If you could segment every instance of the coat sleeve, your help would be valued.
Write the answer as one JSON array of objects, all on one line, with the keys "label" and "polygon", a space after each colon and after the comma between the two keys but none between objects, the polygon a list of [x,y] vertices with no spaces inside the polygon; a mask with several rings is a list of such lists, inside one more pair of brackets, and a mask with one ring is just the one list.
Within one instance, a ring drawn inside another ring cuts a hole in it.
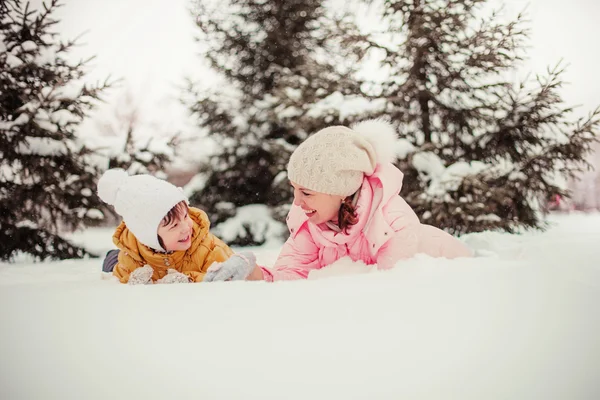
[{"label": "coat sleeve", "polygon": [[398,211],[388,213],[387,217],[393,232],[393,237],[381,247],[377,254],[377,264],[380,269],[388,269],[393,267],[397,261],[410,258],[419,253],[423,253],[433,257],[443,257],[447,258],[466,257],[471,257],[472,253],[464,244],[457,239],[446,232],[432,226],[421,224],[412,209],[407,205],[408,208],[404,207],[398,208]]},{"label": "coat sleeve", "polygon": [[184,271],[183,273],[190,278],[191,281],[195,283],[200,282],[202,282],[206,273],[205,272],[191,271]]},{"label": "coat sleeve", "polygon": [[203,279],[209,267],[215,262],[222,262],[227,260],[234,253],[222,240],[210,233],[208,233],[201,245],[205,247],[206,253],[200,271],[190,271],[187,273],[194,282],[201,282]]},{"label": "coat sleeve", "polygon": [[284,245],[273,267],[269,269],[262,268],[265,281],[289,280],[306,279],[311,270],[322,268],[321,267],[318,257],[319,252],[318,248],[307,231],[303,230],[294,236],[290,236]]},{"label": "coat sleeve", "polygon": [[121,283],[128,283],[130,274],[136,269],[144,266],[144,264],[138,262],[128,255],[127,255],[125,251],[121,250],[118,256],[118,261],[113,270],[113,274],[118,278]]},{"label": "coat sleeve", "polygon": [[420,229],[421,225],[419,220],[414,212],[403,199],[399,198],[398,205],[391,210],[386,210],[386,219],[393,231],[392,236],[379,250],[376,255],[377,263],[379,269],[388,269],[393,267],[398,260],[411,258],[419,252]]}]

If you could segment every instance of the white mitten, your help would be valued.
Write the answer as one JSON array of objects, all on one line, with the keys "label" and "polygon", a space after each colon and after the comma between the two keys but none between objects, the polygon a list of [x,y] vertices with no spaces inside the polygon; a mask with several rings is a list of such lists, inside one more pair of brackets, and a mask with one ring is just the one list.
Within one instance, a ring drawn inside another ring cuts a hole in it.
[{"label": "white mitten", "polygon": [[174,269],[168,269],[167,274],[162,278],[156,281],[157,284],[165,284],[182,283],[186,283],[190,282],[190,278],[186,275]]},{"label": "white mitten", "polygon": [[228,260],[221,262],[214,262],[209,268],[202,282],[226,281],[231,280],[244,280],[253,270],[256,266],[256,256],[251,252],[243,252],[232,255]]},{"label": "white mitten", "polygon": [[144,265],[143,267],[135,269],[129,276],[128,284],[132,285],[149,284],[153,284],[152,279],[153,271],[152,267],[148,265]]}]

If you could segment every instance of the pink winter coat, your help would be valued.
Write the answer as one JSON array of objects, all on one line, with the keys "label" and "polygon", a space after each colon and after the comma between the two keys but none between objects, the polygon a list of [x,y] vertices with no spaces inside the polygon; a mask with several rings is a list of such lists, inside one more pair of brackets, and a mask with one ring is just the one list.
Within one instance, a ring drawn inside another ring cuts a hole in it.
[{"label": "pink winter coat", "polygon": [[346,234],[333,231],[310,223],[303,210],[298,206],[293,205],[287,217],[287,223],[290,234],[273,268],[263,269],[265,281],[301,279],[306,278],[311,270],[322,268],[333,263],[342,257],[349,256],[354,262],[359,260],[367,264],[377,264],[380,269],[392,268],[398,260],[409,258],[420,252],[435,257],[455,258],[472,256],[470,250],[461,242],[449,234],[432,226],[421,224],[417,216],[408,204],[399,196],[403,175],[401,171],[391,164],[379,164],[372,175],[364,178],[357,204],[358,223],[350,227]]}]

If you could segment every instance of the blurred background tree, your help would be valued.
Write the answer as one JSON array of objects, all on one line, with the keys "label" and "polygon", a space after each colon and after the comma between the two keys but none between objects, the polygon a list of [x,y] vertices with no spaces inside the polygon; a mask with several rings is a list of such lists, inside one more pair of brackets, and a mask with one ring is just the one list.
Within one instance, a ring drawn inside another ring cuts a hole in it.
[{"label": "blurred background tree", "polygon": [[[356,72],[358,65],[368,45],[355,25],[345,16],[335,16],[329,13],[322,0],[284,0],[280,1],[230,0],[226,1],[197,1],[194,13],[200,32],[199,41],[211,66],[223,78],[213,89],[190,82],[186,96],[191,99],[190,108],[199,125],[218,143],[218,150],[201,169],[201,178],[195,179],[190,201],[206,210],[213,223],[218,224],[236,215],[238,208],[252,204],[264,204],[273,209],[277,219],[282,220],[292,200],[292,196],[285,174],[285,169],[290,153],[309,134],[327,125],[351,123],[363,109],[346,110],[343,103],[363,98]],[[240,228],[239,234],[226,238],[232,243],[241,245],[258,244],[263,240],[247,234],[247,228]]]},{"label": "blurred background tree", "polygon": [[80,227],[96,224],[104,219],[104,206],[95,191],[98,170],[92,159],[93,153],[75,136],[75,131],[108,84],[96,85],[84,85],[81,80],[85,73],[86,60],[76,63],[67,62],[67,55],[76,41],[61,42],[53,27],[57,22],[52,16],[60,5],[58,0],[49,1],[41,10],[30,9],[29,4],[16,0],[7,0],[0,3],[0,175],[0,260],[10,260],[19,252],[28,253],[39,259],[81,258],[87,254],[86,250],[66,240],[63,235]]},{"label": "blurred background tree", "polygon": [[587,117],[574,121],[570,118],[573,108],[564,104],[561,94],[563,68],[559,65],[549,69],[546,75],[522,82],[515,82],[509,78],[524,56],[528,33],[528,23],[521,14],[509,22],[501,22],[498,11],[482,17],[482,9],[488,0],[385,0],[383,16],[389,26],[388,32],[397,38],[395,48],[380,46],[386,51],[382,61],[389,71],[389,79],[380,86],[377,97],[386,99],[385,114],[398,124],[401,137],[406,140],[399,167],[405,174],[402,195],[420,215],[422,221],[455,233],[495,230],[514,231],[518,228],[541,228],[544,222],[539,207],[553,195],[568,196],[567,179],[583,167],[600,125],[600,108]]},{"label": "blurred background tree", "polygon": [[[483,13],[487,0],[386,0],[381,3],[381,25],[362,33],[347,15],[338,20],[330,17],[322,1],[232,1],[220,14],[200,1],[196,16],[210,65],[225,78],[216,91],[198,90],[191,108],[202,126],[224,146],[205,167],[202,182],[191,201],[206,208],[218,224],[235,215],[237,207],[257,202],[285,212],[292,200],[284,170],[290,153],[308,135],[330,124],[348,124],[366,118],[387,117],[399,127],[398,167],[406,174],[401,194],[424,221],[453,233],[499,230],[512,232],[521,228],[543,228],[544,222],[541,209],[552,195],[568,196],[567,179],[584,166],[600,122],[599,109],[584,119],[572,120],[570,107],[561,98],[563,66],[548,69],[547,74],[518,82],[510,77],[523,59],[528,36],[528,22],[523,15],[504,23],[497,12]],[[367,80],[357,73],[366,56],[380,58],[381,72]],[[280,221],[283,212],[275,212]]]}]

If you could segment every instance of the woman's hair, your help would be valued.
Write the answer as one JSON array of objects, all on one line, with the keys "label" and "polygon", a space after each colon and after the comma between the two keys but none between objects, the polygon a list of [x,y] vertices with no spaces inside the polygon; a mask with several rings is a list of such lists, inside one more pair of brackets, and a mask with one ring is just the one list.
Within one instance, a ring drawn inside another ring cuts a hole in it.
[{"label": "woman's hair", "polygon": [[338,214],[338,225],[343,233],[347,233],[347,229],[358,222],[358,218],[356,210],[354,205],[352,204],[354,195],[352,195],[345,198],[340,207]]}]

